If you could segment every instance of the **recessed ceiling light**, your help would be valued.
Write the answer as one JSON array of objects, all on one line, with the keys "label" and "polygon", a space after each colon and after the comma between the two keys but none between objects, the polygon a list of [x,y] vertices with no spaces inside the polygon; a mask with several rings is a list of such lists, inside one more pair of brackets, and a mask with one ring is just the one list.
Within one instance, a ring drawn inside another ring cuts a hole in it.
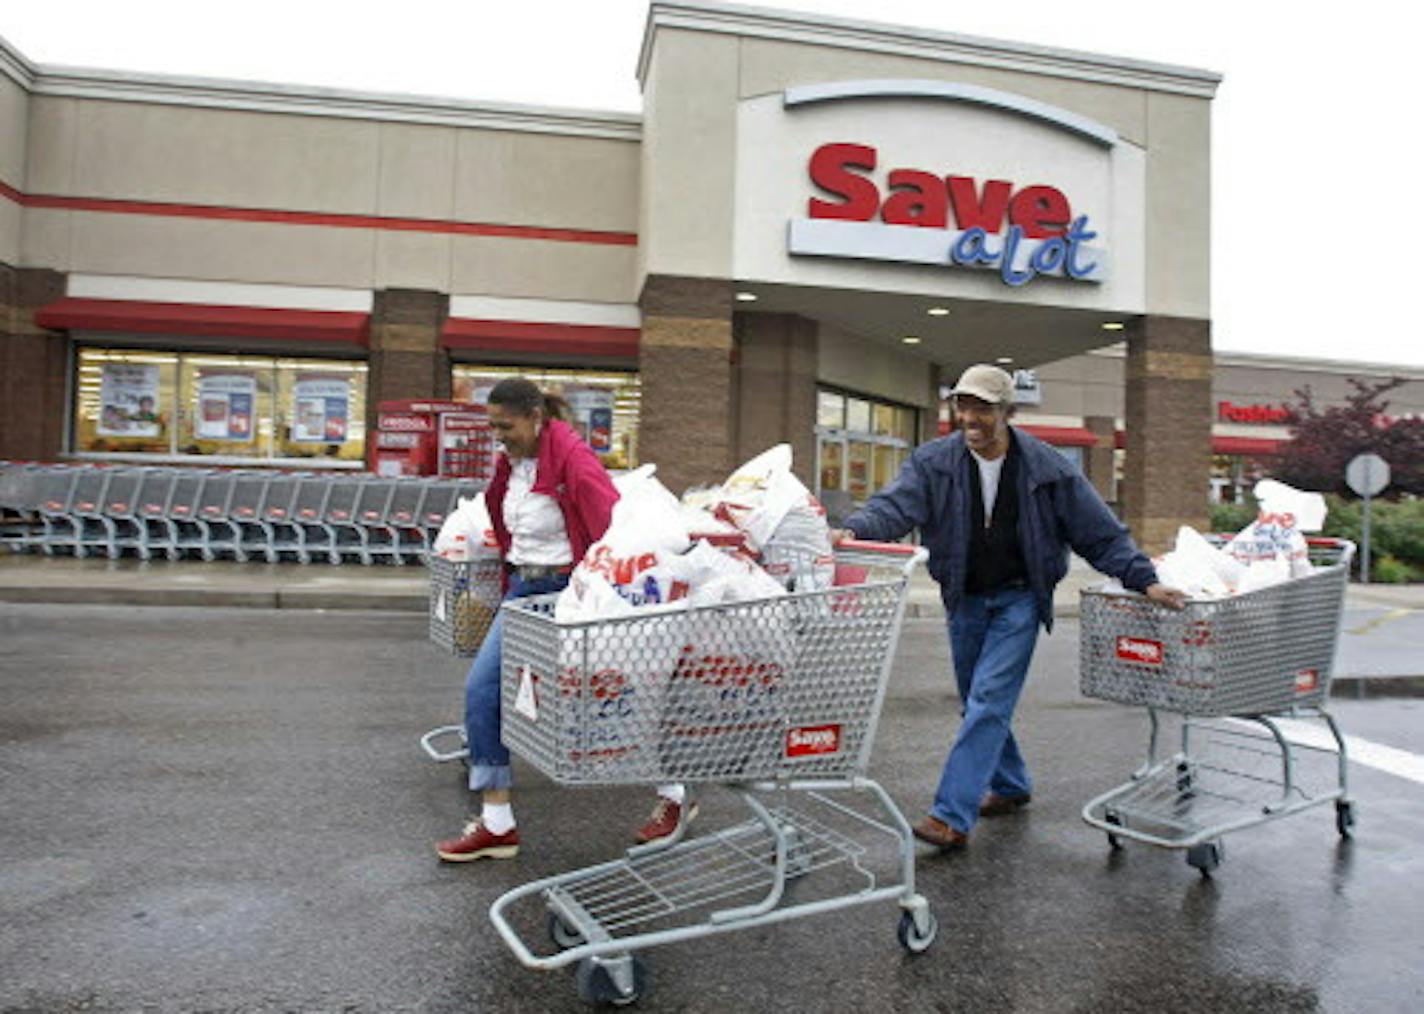
[{"label": "recessed ceiling light", "polygon": [[1121,322],[1106,322],[1102,324],[1102,330],[1115,331],[1119,331],[1125,329],[1125,324]]},{"label": "recessed ceiling light", "polygon": [[948,316],[950,312],[948,308],[939,306],[928,308],[927,314],[931,316],[938,317]]},{"label": "recessed ceiling light", "polygon": [[736,293],[735,298],[737,301],[744,302],[750,302],[758,300],[758,296],[754,293],[742,291]]},{"label": "recessed ceiling light", "polygon": [[1013,357],[1008,357],[997,357],[996,362],[1000,365],[1007,365],[1013,363],[1014,361]]},{"label": "recessed ceiling light", "polygon": [[902,339],[902,343],[909,345],[916,345],[921,343],[921,338],[916,336],[904,336]]}]

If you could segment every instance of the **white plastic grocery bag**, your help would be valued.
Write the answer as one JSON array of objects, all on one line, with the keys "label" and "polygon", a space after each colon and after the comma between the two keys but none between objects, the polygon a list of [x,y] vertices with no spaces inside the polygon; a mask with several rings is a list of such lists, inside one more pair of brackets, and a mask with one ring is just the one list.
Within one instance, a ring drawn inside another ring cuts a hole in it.
[{"label": "white plastic grocery bag", "polygon": [[499,550],[485,500],[485,494],[481,492],[472,498],[459,498],[457,508],[445,519],[432,547],[437,556],[456,562],[497,559]]},{"label": "white plastic grocery bag", "polygon": [[555,619],[563,623],[623,614],[623,609],[615,611],[606,592],[610,590],[639,602],[666,602],[682,597],[658,567],[667,558],[684,552],[691,546],[682,519],[680,502],[650,473],[626,484],[613,508],[609,526],[603,537],[592,545],[574,570],[569,583],[556,602]]},{"label": "white plastic grocery bag", "polygon": [[789,444],[779,444],[739,467],[722,486],[712,513],[745,532],[752,547],[763,554],[765,569],[789,588],[796,590],[822,590],[831,586],[834,579],[834,557],[824,508],[792,471],[792,452]]},{"label": "white plastic grocery bag", "polygon": [[1280,558],[1288,561],[1290,578],[1309,575],[1313,570],[1308,558],[1308,546],[1303,532],[1317,531],[1323,526],[1327,509],[1322,494],[1301,491],[1275,480],[1266,479],[1257,483],[1254,492],[1260,507],[1257,520],[1237,534],[1228,545],[1228,552],[1238,560],[1250,566]]}]

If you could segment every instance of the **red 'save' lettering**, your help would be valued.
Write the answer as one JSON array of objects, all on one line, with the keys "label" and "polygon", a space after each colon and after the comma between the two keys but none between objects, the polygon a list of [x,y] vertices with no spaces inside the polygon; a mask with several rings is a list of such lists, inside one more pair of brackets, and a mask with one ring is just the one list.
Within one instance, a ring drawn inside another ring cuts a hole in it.
[{"label": "red 'save' lettering", "polygon": [[841,725],[833,724],[813,727],[799,727],[788,730],[786,737],[785,756],[789,758],[835,754],[841,749]]},{"label": "red 'save' lettering", "polygon": [[1055,187],[1041,184],[1027,185],[1016,191],[1013,182],[991,179],[980,184],[973,176],[943,175],[918,169],[898,167],[889,171],[886,180],[888,190],[882,203],[881,190],[868,174],[877,168],[878,152],[873,146],[839,142],[822,145],[812,154],[808,168],[812,182],[838,200],[810,199],[808,209],[809,218],[869,222],[878,217],[886,224],[948,229],[951,211],[958,230],[979,228],[990,234],[1001,234],[1006,223],[1021,228],[1024,239],[1041,239],[1064,236],[1074,217],[1067,197]]},{"label": "red 'save' lettering", "polygon": [[1123,636],[1116,638],[1116,654],[1118,658],[1126,661],[1159,666],[1163,663],[1164,651],[1162,642]]}]

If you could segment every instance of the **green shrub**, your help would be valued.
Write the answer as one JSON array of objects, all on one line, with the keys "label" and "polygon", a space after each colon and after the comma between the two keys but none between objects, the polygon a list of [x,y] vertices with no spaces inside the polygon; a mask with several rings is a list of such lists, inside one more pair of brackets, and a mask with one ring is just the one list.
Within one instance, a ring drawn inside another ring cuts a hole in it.
[{"label": "green shrub", "polygon": [[1233,535],[1246,527],[1256,520],[1258,509],[1256,501],[1248,496],[1243,502],[1232,504],[1224,503],[1211,505],[1209,514],[1211,531],[1227,535]]},{"label": "green shrub", "polygon": [[1401,584],[1413,582],[1419,578],[1419,573],[1412,567],[1392,555],[1386,553],[1372,559],[1372,580],[1377,583],[1390,584]]}]

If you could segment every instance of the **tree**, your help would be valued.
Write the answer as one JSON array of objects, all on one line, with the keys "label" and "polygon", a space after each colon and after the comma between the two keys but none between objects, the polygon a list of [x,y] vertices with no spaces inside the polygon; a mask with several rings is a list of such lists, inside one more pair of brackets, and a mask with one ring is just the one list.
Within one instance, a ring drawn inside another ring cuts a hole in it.
[{"label": "tree", "polygon": [[1291,439],[1283,445],[1273,473],[1282,481],[1302,489],[1351,494],[1344,481],[1345,466],[1357,454],[1372,451],[1391,466],[1391,484],[1385,495],[1404,493],[1424,494],[1424,420],[1417,417],[1393,418],[1388,415],[1389,402],[1382,397],[1408,381],[1398,378],[1370,383],[1348,378],[1353,389],[1344,406],[1319,407],[1309,385],[1294,392],[1295,402],[1286,406],[1290,413]]}]

